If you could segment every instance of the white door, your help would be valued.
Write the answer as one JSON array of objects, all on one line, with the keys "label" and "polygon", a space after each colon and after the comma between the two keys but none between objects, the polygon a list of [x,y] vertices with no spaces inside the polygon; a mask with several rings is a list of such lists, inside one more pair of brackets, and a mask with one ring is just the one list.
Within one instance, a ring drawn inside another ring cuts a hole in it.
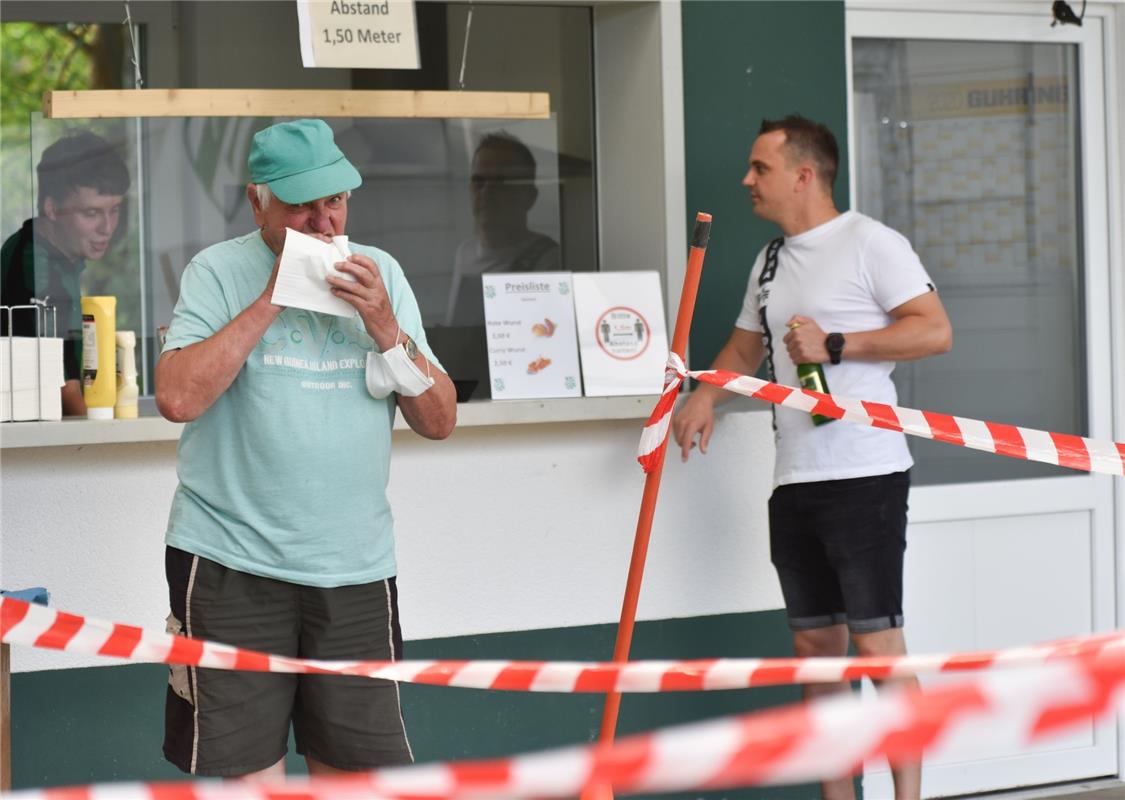
[{"label": "white door", "polygon": [[[955,327],[952,353],[896,369],[900,405],[1103,439],[1112,439],[1109,248],[1102,20],[1087,16],[1084,27],[1051,27],[1047,16],[858,9],[848,6],[853,206],[891,225],[910,238],[937,285]],[[1113,477],[1093,476],[913,438],[915,463],[906,564],[904,604],[909,648],[918,653],[1009,647],[1115,627]],[[934,797],[1089,778],[1118,772],[1116,728],[1113,721],[1076,729],[1071,735],[1031,751],[996,748],[966,762],[935,753],[924,764],[923,794]],[[864,776],[865,793],[872,798],[893,797],[886,765],[871,764]]]}]

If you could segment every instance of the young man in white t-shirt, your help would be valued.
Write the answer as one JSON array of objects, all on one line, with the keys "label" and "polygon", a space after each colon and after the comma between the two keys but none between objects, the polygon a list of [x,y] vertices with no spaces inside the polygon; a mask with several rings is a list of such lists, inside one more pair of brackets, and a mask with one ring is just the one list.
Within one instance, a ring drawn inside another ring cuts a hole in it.
[{"label": "young man in white t-shirt", "polygon": [[[744,304],[731,335],[712,367],[752,375],[765,358],[772,378],[785,385],[799,385],[797,364],[821,364],[830,393],[893,405],[897,396],[890,376],[895,363],[949,351],[952,340],[951,326],[933,284],[905,237],[859,212],[838,212],[831,195],[838,162],[837,142],[825,126],[792,114],[781,121],[764,121],[752,149],[745,179],[755,214],[778,225],[785,236],[762,249],[752,269]],[[771,558],[778,570],[797,657],[844,656],[850,637],[861,656],[905,654],[902,615],[902,571],[911,458],[903,434],[836,421],[817,425],[809,414],[786,408],[774,409],[777,451],[770,514]],[[702,383],[674,417],[673,432],[685,462],[694,446],[705,454],[714,426],[714,406],[732,395]],[[902,800],[920,795],[920,767],[909,765],[894,768],[896,797]],[[825,800],[854,798],[851,779],[846,777],[822,784]],[[843,684],[806,686],[807,697],[848,690]],[[917,685],[913,677],[898,682]]]}]

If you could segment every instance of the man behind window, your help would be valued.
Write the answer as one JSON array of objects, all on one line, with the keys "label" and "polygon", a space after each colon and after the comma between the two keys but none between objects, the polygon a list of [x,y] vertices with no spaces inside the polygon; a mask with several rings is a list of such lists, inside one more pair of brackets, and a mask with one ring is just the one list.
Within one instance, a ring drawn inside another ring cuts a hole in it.
[{"label": "man behind window", "polygon": [[475,230],[473,237],[461,243],[456,252],[446,320],[447,325],[484,325],[481,275],[485,273],[557,271],[561,268],[560,246],[550,237],[528,228],[528,216],[538,197],[536,182],[537,165],[531,150],[516,137],[504,131],[485,135],[475,150],[471,164],[470,193]]},{"label": "man behind window", "polygon": [[[332,292],[356,310],[346,318],[271,303],[288,228],[326,241],[345,232],[349,195],[362,178],[334,142],[331,129],[320,119],[276,124],[255,134],[250,152],[247,197],[260,230],[207,248],[189,262],[156,373],[157,406],[166,418],[186,423],[178,449],[178,483],[166,535],[166,567],[171,609],[169,630],[257,650],[318,659],[390,660],[401,657],[392,517],[386,494],[396,404],[412,429],[426,438],[443,439],[453,430],[456,412],[454,388],[428,347],[415,297],[397,261],[377,248],[349,243],[350,255],[333,265],[346,277],[326,276]],[[213,776],[282,775],[290,725],[312,774],[362,770],[412,761],[395,683],[344,676],[266,674],[172,667],[167,694],[164,756],[187,773]]]},{"label": "man behind window", "polygon": [[[829,391],[845,397],[895,404],[896,392],[890,376],[895,362],[946,352],[953,342],[950,324],[928,275],[905,237],[861,213],[836,211],[831,195],[839,157],[835,138],[825,126],[794,115],[779,121],[764,121],[750,155],[750,168],[742,182],[749,190],[755,215],[777,224],[784,235],[762,250],[753,266],[742,311],[712,367],[752,375],[765,357],[772,379],[795,387],[798,364],[822,364]],[[778,572],[797,657],[844,656],[850,636],[862,656],[903,655],[902,574],[911,458],[903,434],[836,421],[817,425],[809,414],[779,406],[775,411],[776,451],[774,490],[769,503],[771,558]],[[705,454],[714,426],[714,406],[732,395],[702,383],[674,418],[673,429],[685,462],[696,443]],[[893,769],[896,797],[903,800],[920,796],[920,768],[909,764]],[[823,783],[825,799],[853,798],[850,778]],[[849,690],[845,684],[806,686],[806,696]],[[898,681],[916,687],[916,678]]]},{"label": "man behind window", "polygon": [[[62,406],[64,415],[87,415],[80,380],[82,340],[81,275],[88,261],[100,260],[109,248],[119,224],[124,195],[130,184],[129,173],[117,150],[100,137],[87,131],[62,137],[46,149],[38,165],[38,214],[6,240],[0,252],[0,304],[12,306],[29,304],[33,298],[43,300],[56,309],[58,332],[64,340],[64,385],[62,389]],[[13,316],[13,334],[23,336],[36,336],[34,314],[23,310]],[[3,334],[7,334],[5,318],[0,325]]]}]

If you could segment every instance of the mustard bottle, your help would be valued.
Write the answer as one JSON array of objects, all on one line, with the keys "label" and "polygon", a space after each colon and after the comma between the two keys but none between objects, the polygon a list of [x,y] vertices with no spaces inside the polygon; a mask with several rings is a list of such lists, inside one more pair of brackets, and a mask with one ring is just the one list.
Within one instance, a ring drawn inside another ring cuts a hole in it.
[{"label": "mustard bottle", "polygon": [[87,406],[87,418],[100,420],[113,419],[116,396],[116,355],[115,324],[116,298],[112,296],[82,296],[81,301],[83,332],[83,361],[82,378],[84,399]]}]

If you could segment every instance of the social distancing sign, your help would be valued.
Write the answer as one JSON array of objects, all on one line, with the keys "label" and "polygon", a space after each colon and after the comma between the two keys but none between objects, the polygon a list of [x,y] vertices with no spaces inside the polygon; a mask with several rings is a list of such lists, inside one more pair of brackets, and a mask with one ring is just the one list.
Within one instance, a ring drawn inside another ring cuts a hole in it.
[{"label": "social distancing sign", "polygon": [[384,0],[380,2],[357,2],[346,0],[297,0],[302,59],[304,67],[391,69],[418,69],[421,65],[413,0]]}]

